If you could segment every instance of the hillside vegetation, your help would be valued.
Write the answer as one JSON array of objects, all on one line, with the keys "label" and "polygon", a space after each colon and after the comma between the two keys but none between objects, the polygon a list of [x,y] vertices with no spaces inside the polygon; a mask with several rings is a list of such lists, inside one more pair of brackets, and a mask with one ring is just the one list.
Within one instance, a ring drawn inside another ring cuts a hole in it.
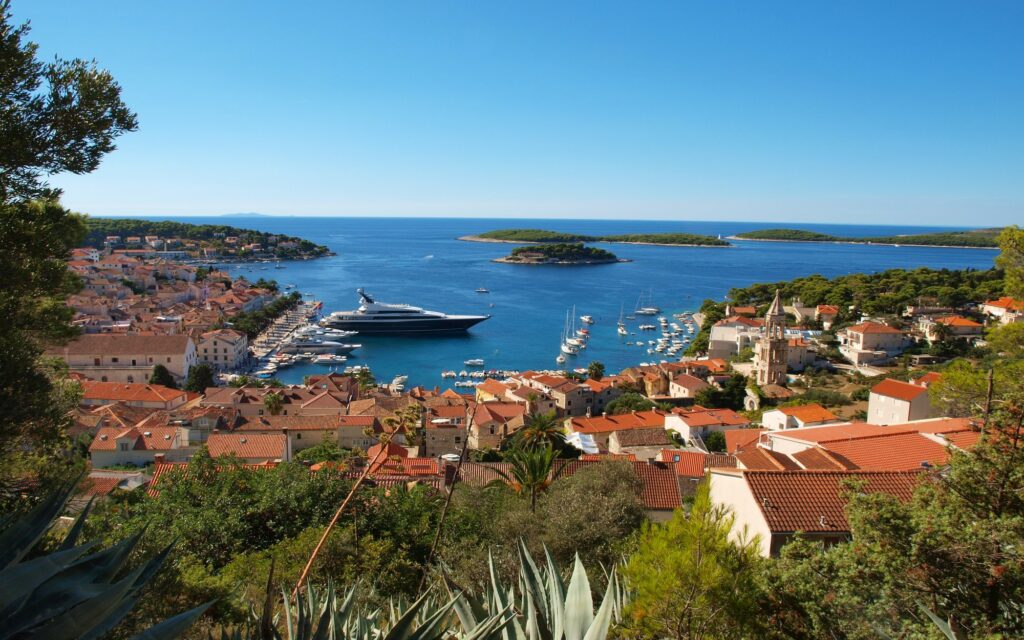
[{"label": "hillside vegetation", "polygon": [[901,235],[862,237],[843,237],[806,230],[781,228],[750,231],[736,234],[737,238],[752,240],[770,240],[783,241],[893,244],[927,246],[945,246],[983,248],[996,248],[998,235],[1002,229],[983,229],[967,231],[956,231],[909,235]]},{"label": "hillside vegetation", "polygon": [[223,237],[238,236],[240,244],[258,243],[266,246],[271,237],[276,237],[277,242],[293,242],[298,244],[298,252],[307,255],[323,255],[328,253],[328,248],[298,237],[240,228],[227,225],[193,224],[171,221],[152,221],[133,219],[109,219],[88,217],[86,221],[87,231],[85,242],[87,246],[102,248],[106,237],[112,235],[117,235],[121,237],[155,235],[164,239],[177,238],[204,242],[214,246],[222,244]]},{"label": "hillside vegetation", "polygon": [[615,254],[600,248],[587,247],[581,243],[559,243],[555,244],[546,244],[538,246],[517,247],[512,250],[510,256],[505,260],[531,262],[531,254],[540,254],[546,259],[561,262],[615,262],[619,260]]}]

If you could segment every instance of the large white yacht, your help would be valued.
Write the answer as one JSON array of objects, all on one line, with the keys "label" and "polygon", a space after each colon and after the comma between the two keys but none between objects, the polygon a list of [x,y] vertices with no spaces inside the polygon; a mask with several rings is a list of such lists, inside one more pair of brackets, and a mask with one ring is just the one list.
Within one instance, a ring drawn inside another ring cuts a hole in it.
[{"label": "large white yacht", "polygon": [[403,304],[388,304],[377,302],[362,289],[357,289],[361,303],[358,309],[349,311],[335,311],[319,322],[322,326],[349,331],[355,331],[363,335],[415,333],[442,333],[463,331],[489,318],[489,315],[452,315]]}]

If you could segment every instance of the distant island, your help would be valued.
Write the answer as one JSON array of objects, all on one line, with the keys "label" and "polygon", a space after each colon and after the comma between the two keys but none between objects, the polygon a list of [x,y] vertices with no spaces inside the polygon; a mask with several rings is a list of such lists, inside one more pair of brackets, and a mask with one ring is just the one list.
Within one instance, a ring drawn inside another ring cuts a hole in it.
[{"label": "distant island", "polygon": [[550,243],[541,245],[518,247],[514,248],[508,256],[495,259],[494,262],[510,264],[548,265],[591,265],[624,262],[629,261],[621,259],[611,252],[598,248],[588,247],[581,243]]},{"label": "distant island", "polygon": [[922,246],[980,248],[997,248],[997,238],[1002,229],[997,228],[920,234],[870,237],[843,237],[806,230],[778,228],[752,231],[735,234],[732,238],[746,240],[800,242],[820,242],[893,245],[900,246]]},{"label": "distant island", "polygon": [[460,237],[458,240],[482,242],[519,243],[541,244],[546,243],[572,243],[595,242],[676,246],[726,247],[731,246],[730,242],[710,236],[685,233],[664,233],[608,235],[601,236],[577,234],[536,229],[505,229],[486,232],[479,234]]},{"label": "distant island", "polygon": [[290,260],[314,258],[332,254],[327,247],[302,238],[218,224],[193,224],[170,221],[152,221],[133,219],[90,218],[86,219],[87,232],[85,245],[101,249],[111,249],[131,254],[142,252],[150,253],[173,252],[179,257],[189,257],[204,260],[240,261],[266,259]]}]

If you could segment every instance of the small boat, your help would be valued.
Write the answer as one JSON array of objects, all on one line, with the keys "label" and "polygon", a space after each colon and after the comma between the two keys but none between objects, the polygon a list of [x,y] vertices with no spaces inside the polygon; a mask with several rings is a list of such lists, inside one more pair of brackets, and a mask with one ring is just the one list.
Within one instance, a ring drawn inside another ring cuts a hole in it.
[{"label": "small boat", "polygon": [[481,294],[486,294],[491,292],[486,288],[480,287],[475,290],[475,292]]},{"label": "small boat", "polygon": [[566,361],[565,355],[559,354],[556,358],[556,362],[559,364],[564,364]]},{"label": "small boat", "polygon": [[563,342],[560,349],[563,354],[572,355],[578,354],[579,350],[577,346],[567,343],[568,342]]},{"label": "small boat", "polygon": [[464,378],[468,377],[468,372],[465,370],[461,370],[458,374],[458,375],[460,378]]},{"label": "small boat", "polygon": [[582,315],[581,317],[580,315],[580,320],[586,324],[593,324],[594,320],[592,316],[590,315]]},{"label": "small boat", "polygon": [[484,366],[485,362],[483,359],[476,358],[478,359],[469,359],[463,362],[465,366]]},{"label": "small boat", "polygon": [[617,333],[620,335],[625,336],[629,333],[624,324],[620,322],[617,327]]}]

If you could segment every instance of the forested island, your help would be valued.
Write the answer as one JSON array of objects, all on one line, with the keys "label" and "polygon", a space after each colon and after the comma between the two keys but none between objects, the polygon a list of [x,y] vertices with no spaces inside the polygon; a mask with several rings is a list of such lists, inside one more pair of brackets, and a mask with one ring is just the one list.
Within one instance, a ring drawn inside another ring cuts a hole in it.
[{"label": "forested island", "polygon": [[524,264],[587,265],[626,262],[614,254],[603,249],[588,247],[581,243],[554,243],[513,248],[509,256],[493,260],[498,263]]},{"label": "forested island", "polygon": [[614,235],[587,235],[536,229],[505,229],[486,232],[480,234],[460,237],[459,240],[483,242],[522,243],[540,244],[547,243],[572,243],[595,242],[638,244],[649,244],[673,246],[697,246],[728,247],[732,244],[716,237],[695,234],[681,233],[626,234]]},{"label": "forested island", "polygon": [[735,235],[735,239],[799,242],[821,242],[921,246],[933,246],[975,248],[996,248],[998,236],[1001,230],[999,228],[929,233],[923,234],[862,237],[845,237],[805,230],[778,228],[743,232]]},{"label": "forested island", "polygon": [[[162,250],[184,250],[198,257],[234,257],[238,258],[271,257],[279,259],[302,259],[318,257],[331,254],[327,247],[298,237],[224,225],[194,224],[171,221],[153,221],[134,219],[116,219],[87,217],[86,221],[87,233],[84,245],[99,248],[111,247],[125,249],[137,249],[146,246]],[[157,239],[152,243],[147,241],[147,236]],[[108,238],[116,237],[117,241],[108,242]]]}]

